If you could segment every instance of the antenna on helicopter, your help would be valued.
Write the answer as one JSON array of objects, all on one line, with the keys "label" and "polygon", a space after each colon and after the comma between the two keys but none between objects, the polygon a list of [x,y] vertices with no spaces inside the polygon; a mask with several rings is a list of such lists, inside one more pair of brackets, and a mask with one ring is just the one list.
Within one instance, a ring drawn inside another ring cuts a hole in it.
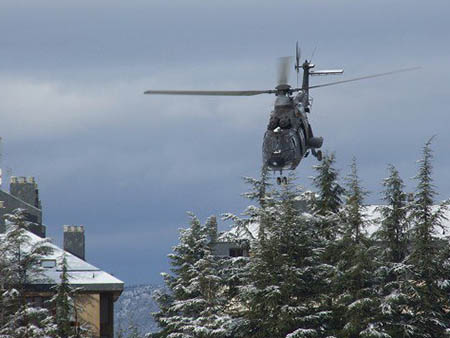
[{"label": "antenna on helicopter", "polygon": [[298,44],[298,40],[296,43],[296,61],[295,68],[297,76],[297,86],[298,88],[299,78],[299,72],[301,68],[300,61],[301,55],[301,51]]},{"label": "antenna on helicopter", "polygon": [[314,47],[314,48],[311,54],[310,62],[314,61],[313,60],[313,58],[316,52],[317,48],[318,47]]}]

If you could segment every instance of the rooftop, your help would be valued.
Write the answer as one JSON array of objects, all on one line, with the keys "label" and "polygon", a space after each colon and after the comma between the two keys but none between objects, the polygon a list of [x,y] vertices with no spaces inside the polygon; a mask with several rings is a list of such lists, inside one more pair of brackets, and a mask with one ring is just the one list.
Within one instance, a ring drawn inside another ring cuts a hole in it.
[{"label": "rooftop", "polygon": [[[259,227],[259,223],[251,223],[245,230],[243,229],[232,228],[231,230],[223,233],[219,235],[218,240],[219,242],[228,241],[233,241],[241,239],[245,239],[249,240],[256,239],[258,235]],[[368,225],[365,229],[366,234],[370,236],[378,229],[379,225],[376,220],[381,216],[379,210],[376,209],[383,205],[369,205],[364,208],[364,211],[367,217]],[[442,238],[450,234],[450,209],[447,209],[444,214],[446,219],[443,220],[442,224],[443,228],[436,229],[435,235]],[[304,211],[303,215],[308,217],[312,215]],[[436,211],[437,206],[433,207]]]},{"label": "rooftop", "polygon": [[[84,291],[116,291],[121,292],[124,286],[123,282],[110,274],[102,270],[64,250],[55,245],[47,238],[43,241],[48,241],[47,245],[53,249],[53,253],[46,256],[41,260],[41,266],[42,274],[31,283],[38,289],[48,289],[52,286],[60,283],[61,279],[62,266],[61,265],[64,254],[66,258],[67,264],[69,281],[72,286],[81,288]],[[43,239],[32,233],[27,231],[30,241],[30,245],[34,245]],[[0,239],[5,235],[0,234]]]}]

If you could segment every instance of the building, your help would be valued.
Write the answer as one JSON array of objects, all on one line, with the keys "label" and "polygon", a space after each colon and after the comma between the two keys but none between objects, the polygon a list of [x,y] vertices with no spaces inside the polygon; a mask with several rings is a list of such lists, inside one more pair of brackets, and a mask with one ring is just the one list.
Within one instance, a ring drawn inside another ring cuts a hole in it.
[{"label": "building", "polygon": [[0,189],[0,233],[4,233],[5,229],[4,215],[9,213],[18,208],[26,210],[27,216],[29,221],[35,223],[35,226],[30,230],[41,238],[46,238],[46,228],[42,224],[42,209],[37,186],[34,177],[11,177],[10,189],[9,193]]},{"label": "building", "polygon": [[217,257],[234,257],[249,256],[249,239],[247,238],[236,236],[236,234],[231,232],[219,233],[217,220],[214,216],[211,220],[209,232],[210,245],[213,255]]},{"label": "building", "polygon": [[[51,243],[49,245],[54,251],[41,260],[42,273],[27,287],[26,300],[37,305],[45,305],[45,301],[51,298],[54,293],[54,286],[60,282],[62,270],[61,265],[63,257],[66,257],[69,282],[71,286],[77,289],[77,295],[75,300],[82,310],[74,316],[74,323],[84,322],[88,324],[94,337],[110,338],[114,337],[114,303],[122,293],[124,285],[122,281],[94,266],[85,261],[85,230],[83,226],[64,226],[64,240],[63,249]],[[24,209],[28,220],[35,223],[28,231],[31,243],[35,243],[46,237],[46,228],[42,223],[42,210],[39,198],[37,185],[34,178],[11,177],[10,193],[0,190],[0,239],[6,228],[3,216],[19,208]]]}]

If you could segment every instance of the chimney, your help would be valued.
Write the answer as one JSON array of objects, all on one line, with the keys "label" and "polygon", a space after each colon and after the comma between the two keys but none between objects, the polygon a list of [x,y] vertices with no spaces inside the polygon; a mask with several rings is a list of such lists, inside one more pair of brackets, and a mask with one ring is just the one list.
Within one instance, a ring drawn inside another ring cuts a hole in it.
[{"label": "chimney", "polygon": [[83,260],[85,260],[85,241],[84,226],[74,226],[64,225],[64,250],[74,255]]},{"label": "chimney", "polygon": [[41,210],[41,204],[39,198],[38,188],[36,183],[34,177],[20,177],[12,176],[10,180],[10,194],[18,198],[26,203],[35,207]]},{"label": "chimney", "polygon": [[218,227],[217,218],[214,216],[210,216],[206,222],[207,231],[211,242],[217,242],[218,236]]}]

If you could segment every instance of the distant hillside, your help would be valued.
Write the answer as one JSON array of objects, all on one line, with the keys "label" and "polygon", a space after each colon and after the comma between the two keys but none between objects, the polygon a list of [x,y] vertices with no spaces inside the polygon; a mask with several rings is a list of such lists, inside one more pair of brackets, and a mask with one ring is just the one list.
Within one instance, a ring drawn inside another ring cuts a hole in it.
[{"label": "distant hillside", "polygon": [[162,287],[154,285],[148,284],[146,285],[141,285],[125,287],[122,294],[115,304],[115,316],[114,320],[116,335],[119,329],[123,330],[125,333],[125,338],[131,325],[132,326],[137,327],[140,333],[143,334],[157,331],[157,325],[150,314],[159,310],[157,305],[152,297],[153,292]]}]

